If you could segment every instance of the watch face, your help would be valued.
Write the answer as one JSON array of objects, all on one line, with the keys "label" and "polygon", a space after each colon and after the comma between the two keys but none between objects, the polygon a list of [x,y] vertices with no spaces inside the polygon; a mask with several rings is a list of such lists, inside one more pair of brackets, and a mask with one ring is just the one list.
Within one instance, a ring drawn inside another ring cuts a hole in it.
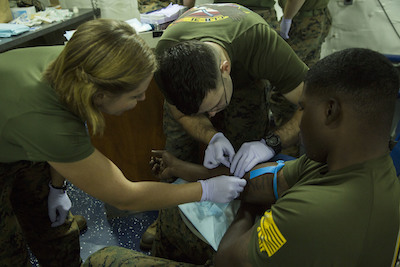
[{"label": "watch face", "polygon": [[266,141],[266,143],[270,146],[275,146],[279,145],[279,141],[277,137],[273,135],[274,136],[269,137]]}]

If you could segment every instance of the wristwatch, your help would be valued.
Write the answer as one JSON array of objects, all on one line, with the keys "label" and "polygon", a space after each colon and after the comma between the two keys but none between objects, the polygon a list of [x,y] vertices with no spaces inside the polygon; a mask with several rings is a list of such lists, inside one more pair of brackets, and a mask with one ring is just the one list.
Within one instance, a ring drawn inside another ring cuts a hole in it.
[{"label": "wristwatch", "polygon": [[272,133],[267,134],[266,138],[265,136],[266,145],[270,147],[274,150],[275,154],[276,155],[281,152],[282,148],[281,145],[281,141],[279,136],[271,132]]}]

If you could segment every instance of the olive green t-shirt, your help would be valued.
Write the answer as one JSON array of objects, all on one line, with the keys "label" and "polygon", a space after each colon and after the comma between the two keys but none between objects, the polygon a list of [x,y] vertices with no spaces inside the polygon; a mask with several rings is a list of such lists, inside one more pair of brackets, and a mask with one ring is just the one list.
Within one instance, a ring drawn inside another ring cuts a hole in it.
[{"label": "olive green t-shirt", "polygon": [[302,81],[308,69],[306,65],[300,60],[287,43],[272,29],[268,26],[267,22],[258,15],[247,8],[236,4],[208,4],[196,7],[187,11],[167,28],[163,34],[156,48],[156,53],[160,54],[165,50],[181,41],[194,40],[207,41],[216,43],[223,47],[227,52],[231,61],[231,75],[234,88],[244,88],[255,81],[262,79],[268,79],[281,93],[287,93],[296,88]]},{"label": "olive green t-shirt", "polygon": [[25,160],[37,162],[49,161],[64,162],[71,162],[83,159],[90,155],[94,150],[84,122],[60,103],[54,90],[46,83],[42,81],[42,73],[52,60],[56,58],[62,50],[63,46],[54,46],[50,47],[38,47],[17,49],[5,52],[0,54],[0,74],[1,78],[0,101],[0,162],[4,163]]},{"label": "olive green t-shirt", "polygon": [[[316,9],[326,8],[329,2],[329,0],[305,0],[304,4],[302,6],[299,10],[299,12],[304,11],[308,11]],[[278,2],[280,6],[282,9],[285,7],[287,0],[278,0]]]},{"label": "olive green t-shirt", "polygon": [[397,236],[399,229],[399,206],[400,186],[390,155],[384,156],[345,168],[340,170],[327,172],[327,166],[313,161],[304,156],[294,161],[287,162],[283,170],[285,178],[291,187],[261,218],[254,226],[249,247],[249,260],[255,266],[328,266],[375,267],[390,266],[395,252]]}]

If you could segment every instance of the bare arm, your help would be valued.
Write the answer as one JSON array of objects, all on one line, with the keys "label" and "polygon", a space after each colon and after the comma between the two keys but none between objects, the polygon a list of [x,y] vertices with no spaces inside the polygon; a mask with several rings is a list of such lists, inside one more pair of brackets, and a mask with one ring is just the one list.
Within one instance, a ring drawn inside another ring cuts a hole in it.
[{"label": "bare arm", "polygon": [[[275,200],[273,196],[272,184],[273,174],[266,174],[254,178],[250,181],[241,195],[242,199],[241,206],[234,220],[228,229],[221,241],[216,256],[216,266],[252,266],[249,261],[248,248],[252,235],[255,219],[257,215],[261,215]],[[280,196],[289,188],[281,169],[278,173],[278,196]],[[257,166],[256,168],[272,165],[271,163],[265,163]]]},{"label": "bare arm", "polygon": [[64,183],[65,179],[65,178],[58,173],[52,166],[50,166],[51,182],[51,184],[55,187],[62,187]]},{"label": "bare arm", "polygon": [[302,6],[304,4],[305,0],[287,0],[287,1],[284,8],[283,9],[283,17],[287,19],[293,19],[293,17],[297,14],[299,10]]},{"label": "bare arm", "polygon": [[152,210],[169,207],[188,202],[200,201],[202,193],[202,188],[200,183],[190,183],[182,185],[178,185],[155,182],[132,182],[125,178],[123,174],[117,166],[101,153],[97,149],[93,154],[82,160],[70,163],[48,162],[61,176],[65,177],[76,186],[89,194],[122,210],[135,210],[139,211],[148,210]]},{"label": "bare arm", "polygon": [[[158,151],[154,154],[158,156],[157,163],[155,161],[151,163],[153,172],[157,178],[169,178],[174,176],[189,181],[196,181],[200,179],[206,179],[221,175],[229,175],[229,169],[224,166],[221,166],[214,169],[208,169],[201,165],[183,161],[178,159],[168,152],[164,151]],[[250,180],[250,172],[245,174],[244,178],[247,180],[247,185],[239,198],[240,199],[246,202],[256,204],[261,204],[267,206],[269,206],[276,201],[273,195],[272,184],[273,174],[264,174]],[[282,195],[289,187],[283,175],[283,171],[282,170],[277,173],[278,185],[278,195]],[[274,165],[278,165],[274,162],[268,162],[259,164],[253,168],[253,170]]]},{"label": "bare arm", "polygon": [[[278,129],[274,132],[279,136],[281,140],[282,148],[286,148],[294,145],[298,141],[300,129],[299,128],[299,124],[301,119],[302,113],[300,110],[296,110],[292,118]],[[298,105],[298,101],[303,91],[304,82],[303,81],[300,85],[290,92],[283,95],[287,100],[296,105]]]},{"label": "bare arm", "polygon": [[236,266],[240,267],[245,266],[252,266],[248,254],[248,248],[250,241],[254,223],[256,215],[260,214],[260,207],[242,202],[237,214],[236,215],[234,220],[223,237],[219,245],[215,258],[215,266]]},{"label": "bare arm", "polygon": [[189,116],[182,113],[174,106],[168,103],[167,104],[169,107],[173,117],[180,123],[187,132],[190,135],[197,140],[205,144],[208,144],[212,138],[217,132],[214,128],[210,120],[206,116],[201,114],[197,115],[193,115]]}]

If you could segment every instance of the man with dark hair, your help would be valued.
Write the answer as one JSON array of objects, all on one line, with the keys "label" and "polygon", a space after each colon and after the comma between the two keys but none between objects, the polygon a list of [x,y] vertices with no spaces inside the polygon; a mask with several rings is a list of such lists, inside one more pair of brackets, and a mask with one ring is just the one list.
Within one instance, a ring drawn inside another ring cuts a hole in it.
[{"label": "man with dark hair", "polygon": [[[259,16],[245,7],[235,4],[209,4],[191,9],[170,25],[163,35],[156,48],[160,63],[160,68],[156,75],[156,80],[166,99],[165,107],[164,128],[166,136],[166,149],[179,158],[196,162],[198,143],[208,144],[203,165],[208,168],[214,168],[221,163],[230,168],[232,173],[240,177],[258,163],[268,160],[280,151],[281,146],[287,146],[296,141],[298,133],[298,116],[281,129],[275,131],[272,139],[266,138],[273,133],[269,123],[265,80],[269,80],[290,101],[296,105],[303,87],[302,81],[308,67],[300,60],[282,38]],[[246,131],[251,127],[252,131]],[[244,142],[250,142],[243,146]]]},{"label": "man with dark hair", "polygon": [[[216,258],[216,266],[378,266],[392,266],[397,258],[399,223],[399,203],[400,187],[389,151],[390,130],[399,86],[398,73],[389,61],[382,55],[371,50],[354,48],[337,52],[319,61],[310,69],[305,79],[305,87],[299,102],[300,108],[303,112],[300,124],[302,141],[306,149],[306,154],[298,159],[287,163],[277,174],[279,180],[284,179],[286,183],[280,183],[278,189],[278,199],[272,203],[258,203],[264,205],[273,204],[254,225],[255,216],[262,214],[257,207],[243,203],[235,219],[221,241]],[[270,185],[264,193],[271,194]]]},{"label": "man with dark hair", "polygon": [[[230,172],[236,176],[241,177],[258,163],[267,161],[284,148],[295,144],[298,138],[298,124],[299,112],[286,124],[277,130],[270,124],[268,96],[271,83],[293,104],[297,103],[303,87],[302,81],[308,68],[297,56],[286,42],[260,16],[243,6],[230,4],[209,4],[192,8],[170,25],[163,34],[156,48],[160,63],[159,71],[155,74],[156,80],[165,97],[163,125],[166,138],[166,150],[183,160],[199,163],[199,147],[207,145],[203,162],[204,166],[210,169],[222,164],[230,168]],[[142,245],[150,246],[153,239],[154,226],[142,237]]]},{"label": "man with dark hair", "polygon": [[[310,69],[305,80],[305,87],[299,102],[300,107],[303,111],[300,126],[302,139],[307,153],[298,159],[281,163],[262,163],[245,176],[250,181],[241,195],[242,202],[237,215],[220,242],[213,266],[351,266],[370,267],[393,266],[398,256],[400,216],[400,186],[389,151],[390,130],[399,86],[398,72],[383,55],[368,49],[352,48],[335,53],[319,61]],[[97,252],[88,259],[88,266],[98,266],[106,261],[115,264],[147,265],[190,266],[194,265],[146,256],[127,249],[111,247]],[[164,152],[162,160],[153,162],[153,168],[162,179],[174,174],[188,180],[223,174],[223,167],[210,170],[174,159]],[[170,243],[184,250],[193,245],[186,235],[179,238],[184,242]],[[193,253],[193,257],[184,261],[194,263],[205,251],[200,249]],[[276,165],[282,167],[271,174],[263,169]],[[171,259],[181,251],[171,251]],[[210,258],[215,254],[210,252]]]}]

